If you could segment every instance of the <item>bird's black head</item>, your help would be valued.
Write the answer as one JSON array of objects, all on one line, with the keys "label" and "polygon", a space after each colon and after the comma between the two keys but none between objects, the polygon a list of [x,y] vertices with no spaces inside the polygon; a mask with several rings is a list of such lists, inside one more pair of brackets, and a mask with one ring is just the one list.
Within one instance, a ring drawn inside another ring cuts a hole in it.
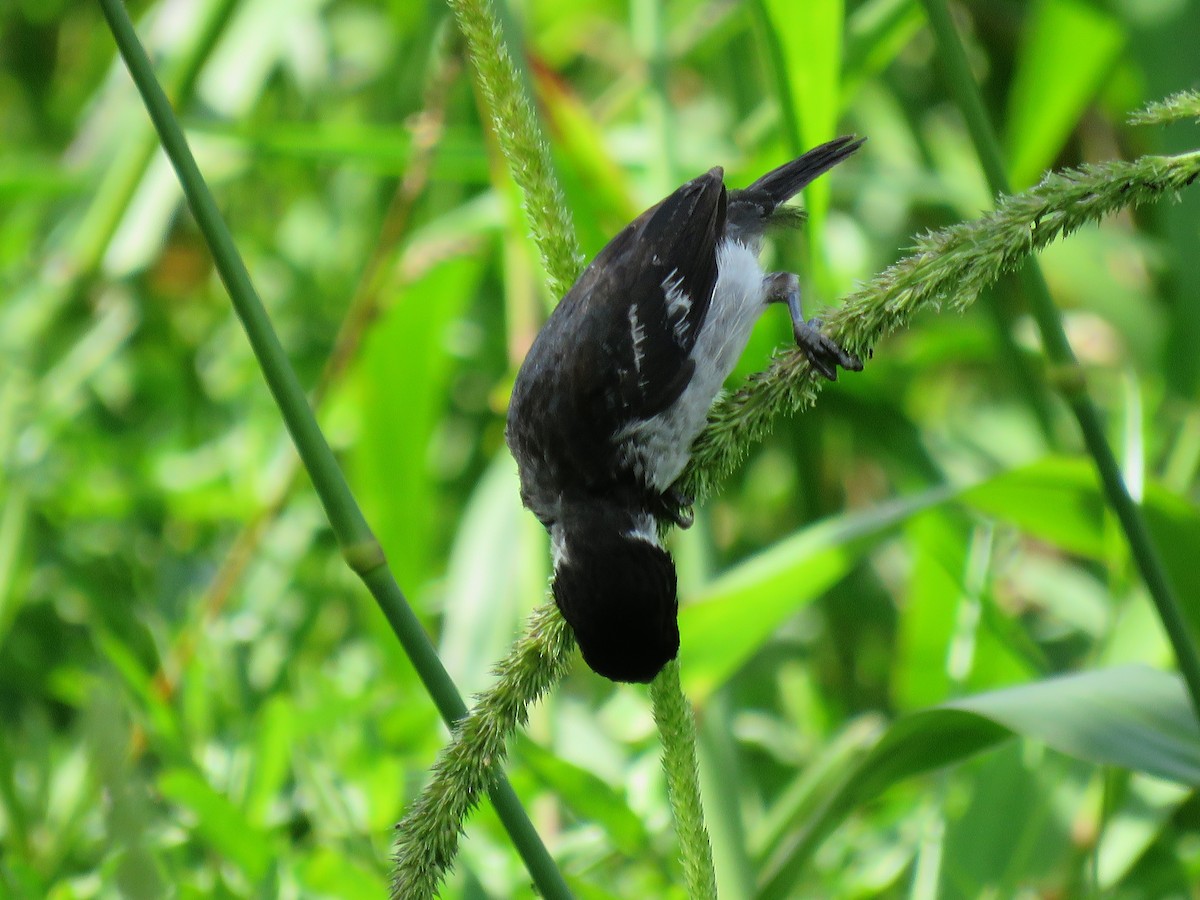
[{"label": "bird's black head", "polygon": [[598,527],[567,536],[556,562],[553,592],[558,608],[573,630],[584,659],[595,672],[614,681],[646,683],[652,680],[668,661],[676,657],[679,647],[677,584],[675,567],[669,554],[649,539],[649,535]]}]

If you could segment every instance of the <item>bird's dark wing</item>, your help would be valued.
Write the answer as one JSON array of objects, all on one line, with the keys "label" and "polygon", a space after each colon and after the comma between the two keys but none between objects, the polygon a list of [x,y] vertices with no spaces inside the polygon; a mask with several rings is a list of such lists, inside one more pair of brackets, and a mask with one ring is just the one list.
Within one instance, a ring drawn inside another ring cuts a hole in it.
[{"label": "bird's dark wing", "polygon": [[642,215],[605,247],[564,301],[565,306],[578,291],[591,327],[590,345],[598,335],[606,335],[602,346],[592,348],[598,352],[593,373],[616,373],[606,404],[611,411],[633,420],[647,418],[667,409],[681,394],[695,369],[689,357],[708,312],[717,277],[716,247],[725,227],[726,192],[719,167],[687,183]]},{"label": "bird's dark wing", "polygon": [[555,485],[566,471],[574,472],[572,483],[592,490],[612,474],[613,433],[625,424],[659,414],[679,398],[692,376],[695,364],[688,358],[707,315],[717,277],[716,247],[725,227],[727,198],[720,167],[685,184],[622,230],[598,255],[559,304],[535,340],[517,377],[509,412],[508,437],[515,453],[543,460],[545,485],[525,485],[527,502]]}]

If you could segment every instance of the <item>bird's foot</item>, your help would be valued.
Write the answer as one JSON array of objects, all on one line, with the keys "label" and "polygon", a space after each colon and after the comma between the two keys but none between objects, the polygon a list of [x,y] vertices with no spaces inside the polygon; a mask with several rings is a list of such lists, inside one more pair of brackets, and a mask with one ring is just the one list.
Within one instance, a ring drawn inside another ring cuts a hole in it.
[{"label": "bird's foot", "polygon": [[814,368],[827,379],[836,382],[838,365],[849,371],[862,371],[863,362],[855,355],[845,350],[830,337],[820,331],[821,322],[818,318],[793,324],[794,335],[798,346],[804,353]]},{"label": "bird's foot", "polygon": [[692,509],[694,498],[685,494],[676,488],[672,487],[656,497],[654,515],[658,518],[669,520],[681,529],[689,529],[694,522],[694,513]]},{"label": "bird's foot", "polygon": [[802,313],[799,278],[794,273],[774,273],[765,276],[765,295],[768,303],[781,302],[787,305],[792,322],[796,343],[819,373],[829,380],[836,380],[838,365],[849,371],[861,371],[863,367],[861,360],[855,355],[845,350],[831,338],[820,331],[821,321],[817,319],[805,320]]}]

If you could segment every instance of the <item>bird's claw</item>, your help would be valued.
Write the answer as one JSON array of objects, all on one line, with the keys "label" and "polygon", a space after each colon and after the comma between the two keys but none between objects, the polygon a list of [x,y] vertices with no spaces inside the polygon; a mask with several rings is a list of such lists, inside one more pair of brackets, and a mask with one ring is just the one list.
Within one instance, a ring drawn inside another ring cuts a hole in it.
[{"label": "bird's claw", "polygon": [[691,527],[694,522],[694,513],[692,509],[694,498],[681,492],[675,488],[670,488],[658,497],[658,514],[663,518],[670,520],[678,527],[685,530]]},{"label": "bird's claw", "polygon": [[821,320],[816,318],[795,323],[793,329],[796,342],[815,369],[828,380],[837,381],[837,366],[849,371],[861,371],[863,367],[862,361],[855,355],[845,350],[831,338],[820,331]]}]

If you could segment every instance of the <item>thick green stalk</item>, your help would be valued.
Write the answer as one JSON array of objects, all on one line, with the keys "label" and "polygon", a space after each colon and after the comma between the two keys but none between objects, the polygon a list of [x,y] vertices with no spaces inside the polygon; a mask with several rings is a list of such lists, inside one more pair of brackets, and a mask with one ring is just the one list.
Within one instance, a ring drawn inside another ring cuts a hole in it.
[{"label": "thick green stalk", "polygon": [[[1077,419],[1087,450],[1093,458],[1109,502],[1122,527],[1135,562],[1141,574],[1172,645],[1195,710],[1200,719],[1200,655],[1139,508],[1128,491],[1115,456],[1105,434],[1100,414],[1087,393],[1085,375],[1076,358],[1061,323],[1061,319],[1037,262],[1032,260],[1021,272],[1030,311],[1040,332],[1044,349],[1051,364],[1050,378]],[[923,0],[950,88],[965,119],[991,188],[997,194],[1008,194],[1009,186],[999,142],[989,119],[944,0]]]},{"label": "thick green stalk", "polygon": [[[121,1],[99,0],[118,47],[176,172],[193,214],[213,254],[213,258],[301,458],[311,478],[349,566],[363,579],[401,642],[444,719],[452,725],[467,713],[462,699],[387,566],[381,548],[371,532],[316,421],[229,232],[206,185]],[[496,772],[488,790],[499,814],[544,896],[570,897],[564,882],[506,779]]]}]

